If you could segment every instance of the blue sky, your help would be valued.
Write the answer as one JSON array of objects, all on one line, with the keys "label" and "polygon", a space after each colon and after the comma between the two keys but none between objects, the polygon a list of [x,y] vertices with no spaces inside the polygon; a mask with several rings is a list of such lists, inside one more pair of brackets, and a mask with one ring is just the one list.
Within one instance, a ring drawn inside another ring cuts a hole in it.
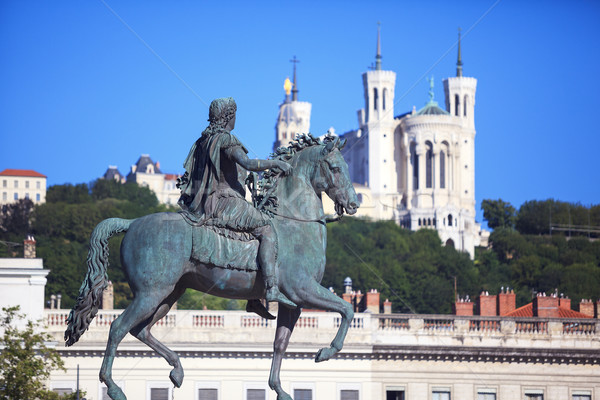
[{"label": "blue sky", "polygon": [[361,74],[374,62],[377,22],[381,21],[383,68],[397,72],[395,115],[421,107],[428,101],[426,76],[435,76],[435,98],[443,105],[442,79],[455,75],[457,27],[463,28],[464,75],[478,78],[475,118],[476,130],[476,199],[501,198],[518,207],[526,200],[551,198],[587,204],[600,202],[599,148],[600,136],[597,119],[600,108],[600,50],[600,3],[593,1],[359,1],[267,1],[263,2],[149,1],[86,0],[53,2],[20,0],[0,3],[0,168],[34,169],[48,176],[49,184],[90,182],[103,174],[108,165],[117,165],[124,175],[143,152],[151,156],[165,172],[180,173],[188,150],[206,125],[208,105],[214,97],[233,96],[239,105],[236,133],[256,157],[265,158],[271,150],[279,102],[283,101],[283,81],[292,74],[291,58],[297,55],[299,98],[313,104],[311,132],[323,135],[332,126],[338,134],[357,127],[356,111],[364,106]]}]

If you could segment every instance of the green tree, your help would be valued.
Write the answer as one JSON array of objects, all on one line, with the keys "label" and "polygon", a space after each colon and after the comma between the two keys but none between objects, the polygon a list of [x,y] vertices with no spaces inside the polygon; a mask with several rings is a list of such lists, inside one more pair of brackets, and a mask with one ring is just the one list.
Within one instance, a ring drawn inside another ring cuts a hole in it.
[{"label": "green tree", "polygon": [[29,233],[30,227],[30,217],[35,204],[29,199],[19,199],[17,202],[3,205],[1,209],[0,218],[0,232],[2,232],[3,236],[7,235],[18,236],[22,238]]},{"label": "green tree", "polygon": [[83,183],[77,185],[67,184],[50,186],[47,191],[46,196],[46,203],[53,203],[62,202],[72,204],[78,204],[91,202],[90,190],[87,184]]},{"label": "green tree", "polygon": [[514,228],[516,221],[516,210],[511,204],[500,199],[496,200],[484,199],[481,204],[481,208],[483,212],[484,219],[488,221],[488,226],[493,229],[498,227],[507,228]]},{"label": "green tree", "polygon": [[19,328],[18,322],[25,317],[18,313],[18,307],[3,308],[0,317],[0,327],[3,331],[0,344],[0,400],[32,399],[48,399],[57,398],[56,394],[46,389],[45,385],[52,370],[60,369],[64,371],[64,364],[58,352],[54,349],[47,346],[46,342],[52,340],[48,334],[41,333],[38,325],[28,320],[23,328]]}]

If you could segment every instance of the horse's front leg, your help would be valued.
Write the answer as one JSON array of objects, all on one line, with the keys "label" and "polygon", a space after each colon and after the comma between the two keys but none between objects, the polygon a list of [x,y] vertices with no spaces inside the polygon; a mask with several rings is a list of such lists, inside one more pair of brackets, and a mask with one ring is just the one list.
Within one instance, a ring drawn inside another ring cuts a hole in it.
[{"label": "horse's front leg", "polygon": [[320,349],[316,356],[315,361],[318,362],[326,361],[341,350],[351,322],[354,316],[354,312],[351,305],[347,302],[319,284],[314,280],[309,290],[306,291],[307,297],[303,303],[315,308],[330,311],[334,311],[340,313],[342,319],[338,331],[329,348],[324,348]]},{"label": "horse's front leg", "polygon": [[282,389],[280,379],[280,371],[282,360],[287,348],[292,332],[301,312],[301,308],[290,309],[279,305],[277,321],[277,328],[274,343],[274,351],[272,363],[269,380],[269,387],[278,394],[277,400],[294,400]]}]

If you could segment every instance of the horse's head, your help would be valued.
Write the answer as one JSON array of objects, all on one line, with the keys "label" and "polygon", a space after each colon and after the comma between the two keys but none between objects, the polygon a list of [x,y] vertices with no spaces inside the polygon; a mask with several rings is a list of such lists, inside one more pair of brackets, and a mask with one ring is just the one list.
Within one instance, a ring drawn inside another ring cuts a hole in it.
[{"label": "horse's head", "polygon": [[324,141],[321,152],[322,157],[319,162],[311,181],[313,187],[317,193],[325,192],[335,202],[335,210],[338,215],[342,215],[344,211],[351,216],[356,213],[359,206],[359,202],[350,178],[347,164],[344,159],[340,150],[341,150],[347,141],[334,137],[327,136]]}]

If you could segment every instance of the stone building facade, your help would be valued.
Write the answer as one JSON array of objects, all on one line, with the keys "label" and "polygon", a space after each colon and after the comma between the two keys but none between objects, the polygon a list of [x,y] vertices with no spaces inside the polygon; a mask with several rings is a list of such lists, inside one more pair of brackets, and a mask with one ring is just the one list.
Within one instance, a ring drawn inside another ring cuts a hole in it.
[{"label": "stone building facade", "polygon": [[486,245],[488,233],[475,220],[475,98],[477,82],[475,78],[463,76],[460,48],[460,37],[456,77],[444,79],[445,109],[441,108],[434,99],[433,89],[434,81],[432,76],[430,83],[429,101],[422,109],[397,115],[394,109],[396,72],[382,70],[381,61],[379,35],[375,68],[363,74],[365,108],[358,111],[358,129],[342,134],[348,142],[343,152],[348,165],[352,180],[368,190],[358,191],[364,204],[363,213],[375,219],[390,219],[407,228],[414,230],[425,228],[436,229],[442,241],[474,256],[474,246]]},{"label": "stone building facade", "polygon": [[116,166],[109,166],[103,177],[105,179],[113,179],[121,183],[135,183],[141,186],[147,187],[155,193],[159,202],[168,205],[176,205],[180,195],[180,191],[176,188],[177,179],[181,175],[163,173],[160,168],[160,163],[152,160],[148,154],[142,154],[136,163],[132,165],[129,174],[125,177],[121,174]]},{"label": "stone building facade", "polygon": [[14,203],[21,199],[30,199],[35,204],[40,204],[45,203],[46,193],[47,177],[39,172],[31,170],[11,169],[5,169],[0,174],[0,205]]}]

